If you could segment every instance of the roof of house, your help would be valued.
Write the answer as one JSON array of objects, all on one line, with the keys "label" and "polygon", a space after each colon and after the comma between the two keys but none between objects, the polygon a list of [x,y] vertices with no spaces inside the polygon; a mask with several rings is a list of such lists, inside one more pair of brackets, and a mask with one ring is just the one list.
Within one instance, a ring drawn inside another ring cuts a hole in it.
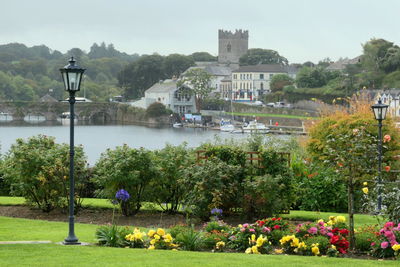
[{"label": "roof of house", "polygon": [[147,88],[146,93],[164,93],[172,91],[176,89],[177,87],[177,82],[176,80],[166,79],[168,80],[161,81],[157,83],[156,83],[148,89]]},{"label": "roof of house", "polygon": [[226,76],[231,75],[232,71],[232,69],[231,68],[227,66],[223,66],[216,64],[206,64],[208,65],[195,66],[191,67],[185,71],[182,75],[186,75],[185,74],[188,70],[195,69],[202,69],[209,73],[210,75],[215,76]]},{"label": "roof of house", "polygon": [[329,65],[326,69],[329,70],[344,70],[346,66],[350,64],[350,65],[359,63],[361,59],[361,56],[359,56],[352,59],[346,58],[342,58],[335,62]]},{"label": "roof of house", "polygon": [[285,67],[285,66],[278,64],[259,64],[261,65],[242,66],[231,72],[236,72],[234,73],[241,72],[271,72],[282,73],[286,73],[288,72]]},{"label": "roof of house", "polygon": [[58,102],[58,100],[48,94],[44,95],[44,96],[40,98],[40,102]]}]

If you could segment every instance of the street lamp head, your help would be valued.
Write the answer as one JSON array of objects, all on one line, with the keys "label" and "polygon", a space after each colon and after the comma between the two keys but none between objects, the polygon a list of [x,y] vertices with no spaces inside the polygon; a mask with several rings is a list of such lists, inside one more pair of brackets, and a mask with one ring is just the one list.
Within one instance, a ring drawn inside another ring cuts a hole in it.
[{"label": "street lamp head", "polygon": [[85,70],[85,69],[81,68],[77,65],[75,64],[76,62],[72,56],[70,60],[69,59],[69,64],[62,68],[60,70],[63,79],[65,90],[69,92],[75,92],[80,90],[80,86],[83,74]]},{"label": "street lamp head", "polygon": [[372,105],[371,107],[374,113],[375,119],[379,121],[385,120],[386,115],[388,107],[390,107],[387,105],[382,103],[381,99],[379,97],[378,103]]}]

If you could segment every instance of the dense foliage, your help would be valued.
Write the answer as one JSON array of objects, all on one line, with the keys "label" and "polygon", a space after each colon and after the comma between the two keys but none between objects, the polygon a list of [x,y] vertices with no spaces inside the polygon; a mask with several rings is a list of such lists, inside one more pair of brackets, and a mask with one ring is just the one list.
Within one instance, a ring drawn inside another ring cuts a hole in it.
[{"label": "dense foliage", "polygon": [[[51,211],[55,208],[64,208],[68,207],[69,193],[69,146],[65,144],[56,144],[54,137],[49,137],[42,135],[32,137],[27,140],[17,139],[16,144],[12,145],[9,151],[6,155],[3,169],[5,182],[11,186],[11,194],[25,197],[28,202],[47,212]],[[83,147],[80,146],[75,148],[75,180],[76,196],[74,200],[77,208],[79,208],[81,203],[80,197],[85,189],[86,177],[86,158],[83,152]]]}]

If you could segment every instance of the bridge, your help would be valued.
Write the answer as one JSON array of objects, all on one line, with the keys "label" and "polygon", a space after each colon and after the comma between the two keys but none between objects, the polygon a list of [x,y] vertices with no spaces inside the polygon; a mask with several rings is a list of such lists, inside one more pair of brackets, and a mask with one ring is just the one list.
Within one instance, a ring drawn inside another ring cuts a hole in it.
[{"label": "bridge", "polygon": [[[44,117],[48,121],[56,120],[61,117],[62,113],[69,112],[69,102],[33,102],[11,101],[9,102],[0,102],[0,115],[8,117],[9,120],[19,121],[23,120],[27,117],[36,116]],[[113,102],[108,103],[82,102],[75,102],[75,115],[78,120],[93,121],[100,121],[104,122],[117,121],[118,117],[118,111],[121,104]]]}]

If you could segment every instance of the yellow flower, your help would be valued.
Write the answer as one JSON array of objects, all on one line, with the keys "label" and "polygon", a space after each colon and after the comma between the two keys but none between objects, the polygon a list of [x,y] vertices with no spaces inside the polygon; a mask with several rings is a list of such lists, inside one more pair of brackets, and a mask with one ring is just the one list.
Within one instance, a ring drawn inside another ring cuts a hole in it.
[{"label": "yellow flower", "polygon": [[321,219],[316,222],[318,223],[324,223],[324,221],[325,220]]},{"label": "yellow flower", "polygon": [[283,249],[276,249],[273,251],[277,254],[282,254],[283,253]]},{"label": "yellow flower", "polygon": [[159,228],[157,230],[157,234],[160,236],[164,236],[165,235],[165,231],[163,229]]},{"label": "yellow flower", "polygon": [[297,238],[293,238],[291,244],[292,247],[298,247],[299,243],[299,239]]},{"label": "yellow flower", "polygon": [[363,187],[362,190],[364,194],[368,194],[369,190],[368,187]]},{"label": "yellow flower", "polygon": [[220,249],[224,247],[225,247],[225,242],[221,241],[220,241],[216,243],[216,249]]},{"label": "yellow flower", "polygon": [[161,237],[157,234],[155,234],[154,237],[154,239],[159,240],[160,238]]},{"label": "yellow flower", "polygon": [[153,245],[156,243],[156,239],[152,239],[151,241],[150,239],[150,244]]},{"label": "yellow flower", "polygon": [[252,253],[252,249],[250,247],[246,249],[245,252],[247,254],[251,254]]},{"label": "yellow flower", "polygon": [[346,218],[343,216],[337,216],[336,218],[336,222],[339,223],[345,223],[346,222]]},{"label": "yellow flower", "polygon": [[267,242],[267,238],[263,238],[263,236],[261,235],[257,238],[256,245],[257,247],[261,247],[264,243],[266,240]]},{"label": "yellow flower", "polygon": [[368,182],[363,182],[363,186],[368,186]]},{"label": "yellow flower", "polygon": [[132,241],[132,236],[133,235],[129,234],[125,236],[125,239],[129,241]]},{"label": "yellow flower", "polygon": [[307,248],[307,244],[306,246],[305,242],[301,242],[298,244],[298,248],[300,249],[303,248]]},{"label": "yellow flower", "polygon": [[258,252],[258,247],[256,246],[252,246],[251,249],[253,254],[260,254],[259,250]]},{"label": "yellow flower", "polygon": [[146,234],[150,237],[154,237],[153,236],[156,232],[153,230],[149,230],[148,234]]},{"label": "yellow flower", "polygon": [[164,241],[168,243],[172,242],[172,238],[173,239],[171,235],[169,234],[163,236]]},{"label": "yellow flower", "polygon": [[320,254],[319,248],[317,246],[313,246],[315,247],[312,247],[311,252],[312,250],[312,253],[316,256]]},{"label": "yellow flower", "polygon": [[398,251],[400,250],[400,244],[396,244],[392,246],[392,249],[397,252]]},{"label": "yellow flower", "polygon": [[171,250],[173,251],[179,251],[175,248],[173,249]]},{"label": "yellow flower", "polygon": [[152,244],[151,247],[150,245],[148,249],[150,250],[154,250],[155,248],[154,244],[153,246]]},{"label": "yellow flower", "polygon": [[335,250],[336,250],[336,246],[335,245],[331,245],[331,248]]}]

